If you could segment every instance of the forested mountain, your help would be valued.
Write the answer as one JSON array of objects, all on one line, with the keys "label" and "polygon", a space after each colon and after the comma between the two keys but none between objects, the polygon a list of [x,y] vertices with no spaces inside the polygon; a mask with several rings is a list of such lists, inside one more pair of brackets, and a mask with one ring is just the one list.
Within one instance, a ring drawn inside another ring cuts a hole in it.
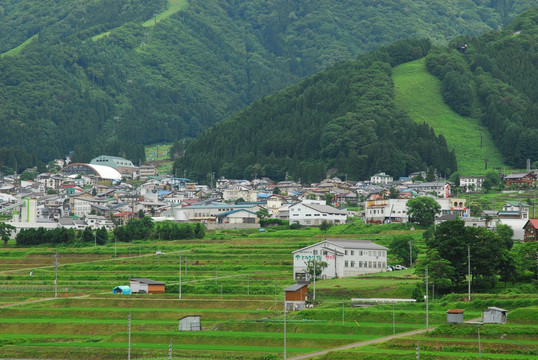
[{"label": "forested mountain", "polygon": [[[473,35],[504,26],[517,14],[534,4],[534,0],[456,0],[449,2],[438,0],[341,1],[337,0],[217,0],[213,1],[189,0],[185,9],[149,27],[141,24],[166,8],[183,0],[154,1],[142,0],[98,0],[78,1],[56,0],[1,0],[0,5],[0,100],[0,165],[16,170],[61,156],[75,148],[75,159],[84,161],[104,151],[114,151],[137,162],[143,155],[140,144],[194,137],[209,126],[258,99],[342,60],[400,39],[415,36],[431,38],[435,44],[441,44],[461,33]],[[16,48],[30,39],[26,46]]]},{"label": "forested mountain", "polygon": [[[521,15],[502,32],[491,32],[476,38],[460,37],[451,42],[449,47],[436,49],[430,53],[426,59],[426,65],[430,72],[442,79],[444,101],[462,115],[473,115],[488,128],[496,145],[504,156],[507,163],[517,168],[524,168],[527,159],[538,162],[538,8],[534,8]],[[459,49],[462,44],[466,44],[466,50]]]},{"label": "forested mountain", "polygon": [[215,125],[192,142],[189,146],[184,157],[176,161],[174,168],[179,174],[186,169],[189,176],[199,179],[214,171],[217,175],[235,178],[250,178],[256,175],[265,175],[275,179],[284,179],[286,174],[297,180],[308,182],[323,179],[330,167],[340,176],[347,175],[354,179],[362,179],[378,171],[385,171],[395,176],[401,176],[411,172],[432,167],[449,174],[457,169],[455,155],[448,150],[446,142],[442,135],[436,136],[431,128],[424,124],[417,124],[395,106],[391,67],[423,56],[430,50],[430,40],[401,40],[394,44],[363,56],[357,60],[341,62],[299,84],[278,92],[255,102],[245,110]]},{"label": "forested mountain", "polygon": [[442,135],[436,138],[428,126],[414,123],[394,105],[391,67],[426,55],[426,65],[429,71],[442,79],[442,90],[445,101],[458,113],[475,117],[477,122],[482,121],[490,131],[494,140],[509,164],[523,168],[527,159],[538,160],[538,107],[537,103],[538,73],[537,65],[538,7],[524,13],[502,32],[492,32],[477,38],[459,37],[445,47],[430,48],[427,41],[402,41],[360,57],[356,61],[340,63],[296,85],[256,102],[245,110],[219,123],[192,142],[187,149],[185,157],[176,161],[175,168],[178,173],[185,170],[198,180],[214,170],[219,175],[248,178],[256,174],[265,174],[276,179],[283,179],[286,173],[293,178],[309,181],[322,179],[330,168],[341,176],[348,175],[354,178],[364,178],[379,170],[398,176],[432,167],[441,173],[449,174],[457,170],[455,155],[449,151]]}]

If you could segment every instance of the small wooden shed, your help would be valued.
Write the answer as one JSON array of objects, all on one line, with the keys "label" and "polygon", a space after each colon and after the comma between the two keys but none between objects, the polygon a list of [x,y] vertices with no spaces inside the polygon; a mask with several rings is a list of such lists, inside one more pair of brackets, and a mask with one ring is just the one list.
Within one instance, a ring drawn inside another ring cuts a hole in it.
[{"label": "small wooden shed", "polygon": [[446,311],[447,315],[447,323],[463,323],[464,315],[464,310],[462,309],[450,309]]},{"label": "small wooden shed", "polygon": [[165,283],[159,282],[154,280],[142,278],[131,278],[130,281],[131,292],[141,294],[165,294]]},{"label": "small wooden shed", "polygon": [[179,319],[179,331],[201,331],[201,316],[199,315],[190,315]]},{"label": "small wooden shed", "polygon": [[504,324],[506,323],[508,310],[503,309],[495,307],[488,307],[488,310],[483,310],[483,317],[482,319],[483,323],[489,323]]},{"label": "small wooden shed", "polygon": [[285,298],[286,308],[288,311],[301,310],[305,308],[307,299],[308,287],[308,283],[298,283],[293,285],[292,285],[285,289]]}]

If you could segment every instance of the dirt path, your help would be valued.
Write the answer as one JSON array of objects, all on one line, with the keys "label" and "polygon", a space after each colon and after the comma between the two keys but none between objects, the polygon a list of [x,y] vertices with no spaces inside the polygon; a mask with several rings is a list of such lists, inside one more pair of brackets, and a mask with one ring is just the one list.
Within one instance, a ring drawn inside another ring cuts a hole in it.
[{"label": "dirt path", "polygon": [[[313,353],[292,357],[287,357],[288,360],[295,360],[310,359],[316,357],[321,356],[334,351],[345,350],[368,345],[387,341],[392,339],[404,337],[411,336],[423,333],[427,331],[426,329],[421,329],[392,335],[380,338],[364,341],[359,342],[346,345]],[[432,331],[437,327],[430,327],[429,330]]]},{"label": "dirt path", "polygon": [[[345,350],[353,348],[387,341],[392,339],[404,337],[411,336],[427,332],[426,328],[407,332],[392,335],[380,338],[354,343],[335,348],[324,350],[317,352],[298,356],[292,357],[288,357],[287,360],[297,360],[310,359],[319,356],[321,356],[333,351]],[[476,322],[481,320],[481,318],[470,319],[464,322],[469,323]],[[436,327],[430,327],[429,331],[433,331]]]}]

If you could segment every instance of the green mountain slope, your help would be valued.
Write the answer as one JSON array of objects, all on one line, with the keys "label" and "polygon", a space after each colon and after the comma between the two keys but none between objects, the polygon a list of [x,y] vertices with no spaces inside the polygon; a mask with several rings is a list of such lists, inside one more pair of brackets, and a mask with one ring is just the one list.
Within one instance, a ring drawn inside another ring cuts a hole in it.
[{"label": "green mountain slope", "polygon": [[[333,64],[402,38],[425,35],[441,45],[458,34],[479,34],[506,24],[517,14],[534,4],[534,0],[507,1],[459,0],[448,2],[440,0],[341,1],[337,0],[217,0],[213,1],[189,0],[188,5],[177,12],[179,1],[109,0],[72,1],[64,0],[5,0],[0,3],[0,53],[5,54],[0,59],[0,128],[0,164],[16,170],[61,156],[74,149],[76,160],[85,161],[106,149],[117,148],[137,162],[139,151],[129,152],[124,149],[137,145],[193,137],[208,127],[258,99],[294,83]],[[147,27],[155,17],[157,13],[157,26]]]},{"label": "green mountain slope", "polygon": [[488,131],[479,120],[459,115],[443,102],[440,80],[426,70],[424,59],[406,63],[393,68],[393,78],[395,89],[395,102],[401,108],[414,120],[419,123],[425,122],[433,128],[437,134],[443,134],[449,147],[454,150],[458,160],[458,171],[465,176],[481,174],[485,172],[485,159],[488,159],[488,170],[494,166],[499,168],[504,166],[502,156],[492,141]]},{"label": "green mountain slope", "polygon": [[[516,168],[525,168],[528,159],[534,162],[538,157],[538,70],[537,55],[538,51],[538,6],[522,14],[504,30],[499,32],[492,32],[476,38],[460,37],[451,42],[448,47],[433,50],[426,58],[426,68],[441,80],[443,100],[455,111],[463,115],[472,114],[487,127],[495,144],[503,155],[506,163]],[[464,51],[457,51],[461,44],[467,44]]]},{"label": "green mountain slope", "polygon": [[450,152],[442,135],[438,136],[425,124],[416,124],[395,106],[390,67],[427,53],[430,45],[427,40],[408,40],[399,42],[363,56],[352,62],[341,62],[318,74],[298,84],[255,102],[246,109],[219,123],[201,135],[188,146],[184,157],[176,161],[174,167],[176,174],[187,170],[187,176],[200,179],[213,171],[218,176],[237,178],[265,175],[275,179],[282,179],[288,176],[305,182],[318,181],[326,176],[328,168],[341,177],[348,176],[354,179],[362,179],[378,171],[385,171],[395,176],[401,176],[430,166],[443,173],[452,173],[457,167],[454,154]]},{"label": "green mountain slope", "polygon": [[[288,176],[308,182],[325,177],[325,170],[359,179],[378,171],[386,171],[395,176],[400,176],[416,170],[434,167],[441,174],[448,175],[458,169],[462,175],[477,175],[495,167],[499,169],[507,164],[524,167],[523,159],[537,159],[538,151],[538,106],[536,102],[538,83],[536,52],[538,48],[538,7],[523,13],[506,31],[489,33],[477,38],[461,37],[445,47],[429,48],[424,41],[403,41],[362,56],[356,62],[342,62],[296,85],[256,102],[248,108],[223,121],[204,133],[188,146],[184,157],[175,163],[176,172],[184,171],[201,180],[209,173],[233,177],[246,177],[265,173],[277,180]],[[454,150],[461,164],[458,168],[447,148]],[[409,123],[408,113],[422,128],[418,129]],[[431,125],[440,136],[436,139],[427,124]]]}]

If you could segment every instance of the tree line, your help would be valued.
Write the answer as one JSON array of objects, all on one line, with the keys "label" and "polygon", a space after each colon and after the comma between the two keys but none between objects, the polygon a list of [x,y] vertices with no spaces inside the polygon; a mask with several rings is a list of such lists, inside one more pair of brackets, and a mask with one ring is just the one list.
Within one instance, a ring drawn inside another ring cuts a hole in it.
[{"label": "tree line", "polygon": [[15,238],[18,246],[28,246],[48,244],[52,245],[71,246],[83,246],[104,245],[111,241],[109,235],[113,235],[115,239],[121,242],[129,242],[137,240],[169,240],[202,239],[205,235],[205,226],[200,223],[195,224],[189,223],[176,223],[169,221],[159,222],[156,225],[150,217],[144,217],[141,219],[130,219],[126,225],[117,226],[111,234],[103,227],[99,228],[94,231],[88,226],[83,230],[68,229],[63,227],[50,230],[42,228],[21,229]]},{"label": "tree line", "polygon": [[41,227],[37,228],[21,229],[15,238],[18,246],[28,246],[48,244],[52,245],[71,246],[89,246],[97,244],[102,245],[106,244],[109,239],[107,230],[103,227],[99,228],[94,231],[88,227],[82,231],[78,231],[72,228],[66,229],[68,228],[61,227],[54,229],[48,230]]}]

